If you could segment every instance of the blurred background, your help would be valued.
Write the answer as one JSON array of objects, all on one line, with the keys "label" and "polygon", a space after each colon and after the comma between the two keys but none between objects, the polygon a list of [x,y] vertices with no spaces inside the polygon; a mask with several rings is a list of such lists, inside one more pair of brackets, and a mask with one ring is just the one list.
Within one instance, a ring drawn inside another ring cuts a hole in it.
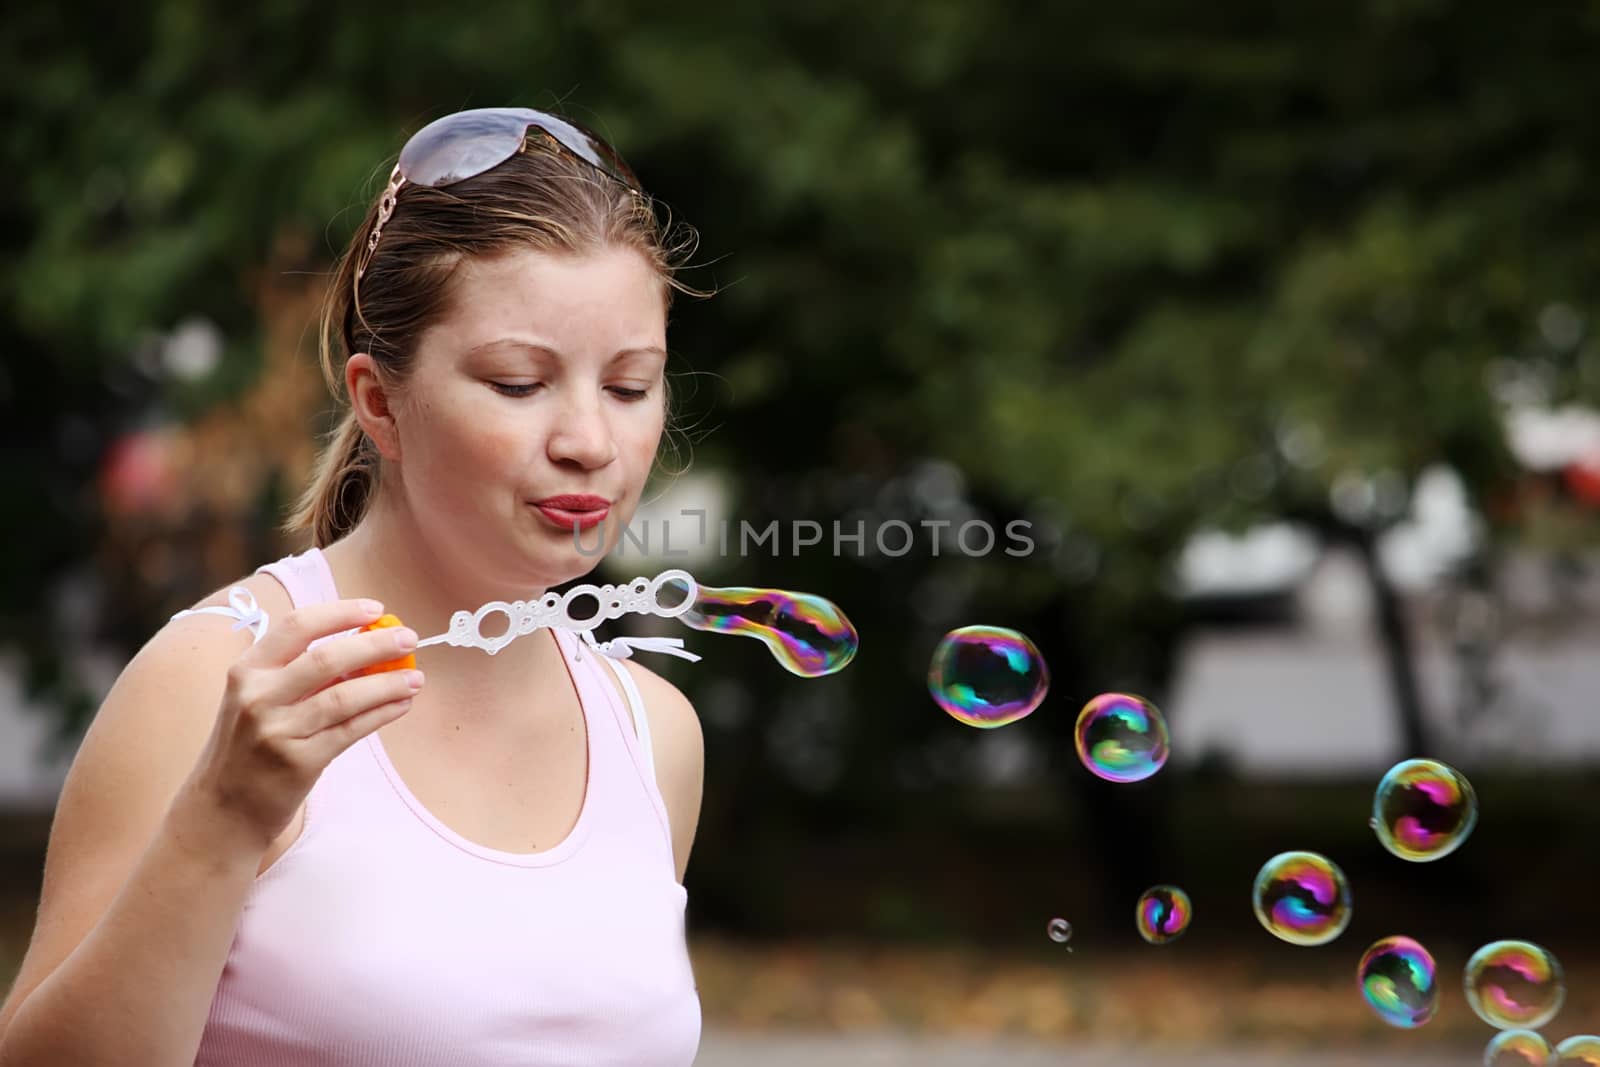
[{"label": "blurred background", "polygon": [[[1464,1004],[1460,968],[1477,945],[1506,936],[1539,940],[1565,964],[1571,995],[1549,1036],[1600,1030],[1600,917],[1587,903],[1600,875],[1600,340],[1592,282],[1600,261],[1600,128],[1584,117],[1600,89],[1600,3],[1509,6],[1472,0],[1023,4],[1012,0],[699,6],[487,0],[449,14],[370,4],[172,2],[15,10],[0,35],[5,196],[0,198],[0,466],[7,531],[0,580],[0,982],[8,982],[30,931],[50,813],[77,739],[124,662],[176,609],[301,544],[276,532],[332,410],[315,366],[316,314],[328,271],[412,131],[456,108],[513,104],[560,109],[607,136],[702,243],[685,280],[719,293],[675,307],[671,332],[680,454],[650,513],[663,523],[691,508],[734,523],[867,523],[865,549],[791,546],[606,561],[605,581],[686,565],[703,584],[774,586],[833,598],[859,629],[862,652],[845,672],[811,681],[785,673],[758,642],[687,632],[700,665],[650,659],[696,702],[708,746],[704,815],[688,879],[692,943],[707,1022],[707,1062],[1014,1063],[1154,1062],[1171,1052],[1197,1063],[1469,1063],[1492,1033]],[[1021,629],[1044,651],[1053,687],[1034,715],[999,731],[962,726],[929,699],[927,662],[942,633],[974,622]],[[1466,848],[1435,864],[1405,864],[1382,849],[1367,825],[1374,786],[1390,763],[1419,754],[1451,761],[1477,786],[1482,818]],[[1291,847],[1325,851],[1350,875],[1356,906],[1348,933],[1319,950],[1275,941],[1250,914],[1250,883],[1265,858]],[[1117,787],[1090,776],[1071,748],[1078,707],[1107,689],[1141,693],[1166,710],[1175,755],[1155,779]],[[1420,938],[1438,957],[1444,997],[1438,1019],[1415,1033],[1390,1030],[1362,1002],[1354,967],[1367,943],[1395,932]],[[1197,917],[1182,941],[1150,948],[1134,932],[1134,898],[1156,881],[1186,887]],[[962,551],[953,533],[968,522],[1031,524],[1028,553]],[[869,531],[896,519],[919,530],[910,552],[879,552]],[[1044,936],[1052,916],[1073,923],[1072,952]]]}]

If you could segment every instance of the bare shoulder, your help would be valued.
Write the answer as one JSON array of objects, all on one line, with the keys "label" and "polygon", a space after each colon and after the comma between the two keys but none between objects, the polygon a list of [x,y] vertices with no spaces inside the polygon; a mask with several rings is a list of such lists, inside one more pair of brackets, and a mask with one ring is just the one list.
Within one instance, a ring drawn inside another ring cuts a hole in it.
[{"label": "bare shoulder", "polygon": [[[71,767],[63,803],[73,799],[73,777],[93,777],[119,770],[137,771],[135,779],[151,784],[153,795],[177,784],[169,779],[192,764],[208,735],[225,685],[227,668],[255,640],[250,632],[234,629],[233,620],[212,612],[173,618],[158,630],[126,665],[94,717]],[[197,601],[192,607],[228,606],[230,589],[243,585],[269,614],[280,616],[291,607],[286,590],[269,575],[253,575],[230,584]],[[170,797],[152,795],[147,800],[164,804]]]},{"label": "bare shoulder", "polygon": [[[256,573],[241,578],[219,588],[194,603],[190,609],[205,607],[225,607],[229,605],[232,590],[241,587],[250,592],[257,604],[272,618],[278,618],[292,609],[292,602],[286,589],[277,579],[268,574]],[[207,622],[228,625],[226,619],[210,613],[196,616],[186,616],[173,620],[164,629],[182,626],[194,629],[197,624],[204,626]]]},{"label": "bare shoulder", "polygon": [[[210,612],[181,616],[165,623],[127,663],[91,723],[71,770],[87,772],[111,760],[157,773],[192,763],[209,731],[225,686],[227,668],[255,639],[249,631],[235,628],[232,619]],[[292,607],[286,590],[270,575],[258,574],[242,578],[197,601],[192,608],[228,606],[230,590],[242,585],[271,617],[281,618]]]},{"label": "bare shoulder", "polygon": [[635,659],[629,658],[621,661],[634,677],[645,705],[653,743],[659,748],[661,744],[690,747],[703,750],[703,735],[698,715],[689,699],[678,687]]}]

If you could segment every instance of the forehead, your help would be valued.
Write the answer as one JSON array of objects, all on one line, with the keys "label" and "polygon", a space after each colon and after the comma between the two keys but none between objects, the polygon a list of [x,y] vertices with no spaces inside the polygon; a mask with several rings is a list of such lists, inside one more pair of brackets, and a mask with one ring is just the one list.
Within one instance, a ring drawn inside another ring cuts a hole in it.
[{"label": "forehead", "polygon": [[664,283],[643,255],[630,249],[610,248],[581,255],[519,250],[489,259],[479,258],[464,261],[454,280],[449,311],[433,330],[454,346],[465,348],[497,338],[509,331],[547,335],[560,346],[589,340],[596,344],[620,346],[662,344],[666,321]]}]

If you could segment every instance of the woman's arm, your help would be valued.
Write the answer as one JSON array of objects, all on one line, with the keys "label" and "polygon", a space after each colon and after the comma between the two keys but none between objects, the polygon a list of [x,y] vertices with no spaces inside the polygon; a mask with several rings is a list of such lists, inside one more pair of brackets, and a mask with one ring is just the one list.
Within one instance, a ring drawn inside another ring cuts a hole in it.
[{"label": "woman's arm", "polygon": [[[240,913],[268,844],[228,819],[225,808],[192,774],[216,717],[229,666],[251,639],[212,615],[170,622],[129,664],[99,710],[69,771],[53,820],[36,927],[27,955],[0,1015],[0,1067],[40,1067],[59,1064],[173,1067],[192,1065]],[[287,597],[272,578],[259,576],[245,583],[269,613],[288,607]]]}]

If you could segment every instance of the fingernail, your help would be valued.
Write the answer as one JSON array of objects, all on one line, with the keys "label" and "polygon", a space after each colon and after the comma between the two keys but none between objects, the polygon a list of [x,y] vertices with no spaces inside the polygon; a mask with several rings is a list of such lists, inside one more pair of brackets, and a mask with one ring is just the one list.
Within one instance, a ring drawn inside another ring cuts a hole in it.
[{"label": "fingernail", "polygon": [[424,675],[422,671],[418,670],[409,670],[404,673],[405,681],[412,690],[419,690],[422,686],[424,682]]},{"label": "fingernail", "polygon": [[383,613],[383,606],[380,602],[369,599],[364,599],[360,601],[361,607],[365,614],[376,617]]},{"label": "fingernail", "polygon": [[409,650],[415,647],[418,641],[418,634],[410,628],[402,628],[394,632],[395,647],[401,650]]}]

